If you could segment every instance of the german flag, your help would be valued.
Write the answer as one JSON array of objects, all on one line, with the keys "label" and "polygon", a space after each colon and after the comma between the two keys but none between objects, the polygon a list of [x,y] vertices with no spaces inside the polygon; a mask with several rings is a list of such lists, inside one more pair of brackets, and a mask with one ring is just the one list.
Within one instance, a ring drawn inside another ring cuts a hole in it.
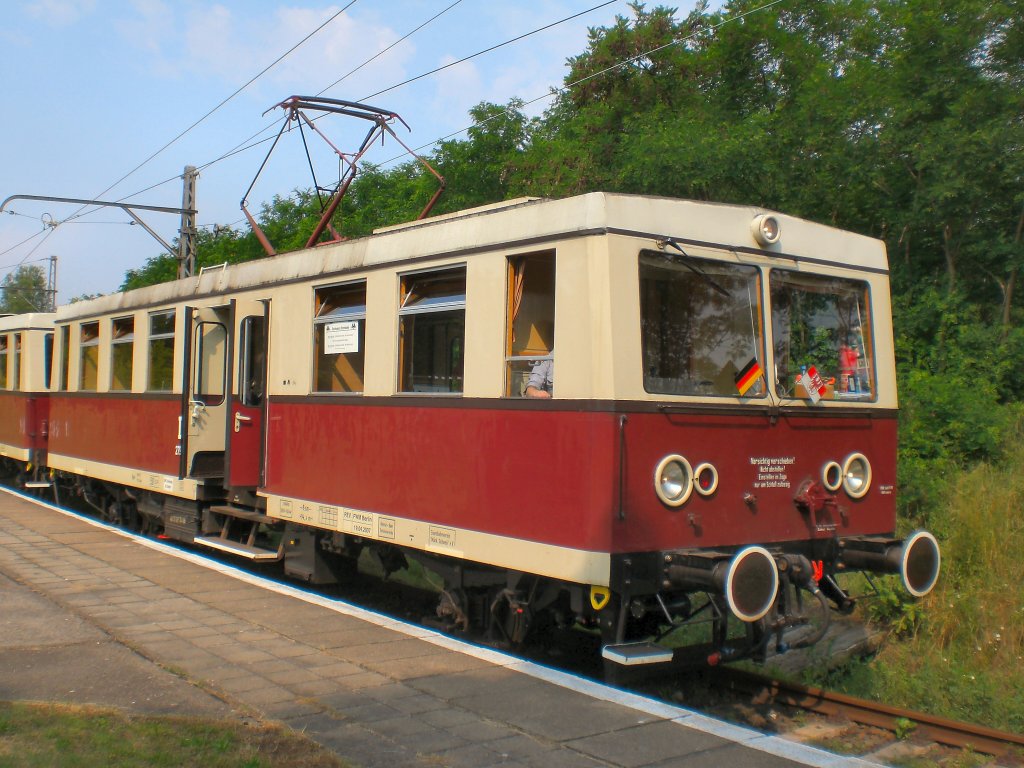
[{"label": "german flag", "polygon": [[763,375],[763,370],[755,357],[750,360],[743,369],[736,374],[734,378],[738,390],[740,395],[744,396],[747,392]]}]

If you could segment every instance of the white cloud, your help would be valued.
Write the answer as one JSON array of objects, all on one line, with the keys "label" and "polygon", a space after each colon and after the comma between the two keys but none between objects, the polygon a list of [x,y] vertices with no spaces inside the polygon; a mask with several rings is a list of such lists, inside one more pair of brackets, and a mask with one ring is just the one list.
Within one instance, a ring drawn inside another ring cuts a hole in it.
[{"label": "white cloud", "polygon": [[[434,94],[431,103],[432,122],[446,133],[468,127],[471,122],[468,111],[482,100],[491,100],[489,87],[485,87],[482,73],[473,61],[467,61],[444,70],[421,83],[428,84]],[[438,66],[445,66],[458,58],[449,55],[438,62]],[[420,136],[424,139],[429,140],[441,137],[437,136]],[[451,137],[457,139],[465,139],[465,134]],[[397,91],[398,96],[401,97],[401,91]]]},{"label": "white cloud", "polygon": [[114,20],[114,27],[129,44],[157,57],[161,55],[162,44],[173,40],[174,18],[171,7],[160,0],[133,0],[131,4],[138,16],[131,18]]},{"label": "white cloud", "polygon": [[25,12],[31,17],[53,26],[66,26],[77,22],[80,18],[93,12],[96,5],[95,0],[34,0],[24,6]]},{"label": "white cloud", "polygon": [[[231,86],[241,86],[287,52],[340,10],[339,5],[320,8],[281,7],[270,14],[256,16],[238,13],[223,4],[194,10],[185,19],[183,47],[186,55],[179,63],[179,68],[207,78],[216,78]],[[283,98],[293,93],[314,94],[337,80],[400,37],[393,29],[372,19],[357,19],[345,12],[331,21],[269,70],[250,89],[271,99]],[[333,89],[329,95],[354,100],[362,96],[369,83],[367,73],[372,70],[374,82],[387,82],[404,75],[404,66],[413,49],[406,43],[378,59],[365,71],[361,71]]]}]

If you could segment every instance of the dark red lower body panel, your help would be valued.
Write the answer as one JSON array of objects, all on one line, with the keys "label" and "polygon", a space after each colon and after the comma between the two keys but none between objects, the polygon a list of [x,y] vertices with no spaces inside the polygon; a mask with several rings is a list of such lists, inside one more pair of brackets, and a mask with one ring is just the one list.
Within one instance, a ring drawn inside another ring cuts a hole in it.
[{"label": "dark red lower body panel", "polygon": [[53,453],[123,467],[139,469],[176,476],[179,470],[178,443],[178,421],[180,414],[180,397],[173,395],[161,398],[108,395],[84,396],[69,393],[54,395],[51,400],[49,451]]},{"label": "dark red lower body panel", "polygon": [[0,392],[0,443],[24,450],[45,450],[48,430],[49,396],[45,393]]},{"label": "dark red lower body panel", "polygon": [[[770,419],[764,412],[725,415],[712,411],[672,412],[532,409],[493,407],[477,403],[392,405],[363,400],[271,401],[268,416],[265,490],[271,494],[398,516],[589,551],[621,553],[692,547],[707,548],[889,532],[894,529],[896,423],[894,417],[831,416],[823,412]],[[841,462],[854,451],[867,455],[874,472],[871,491],[855,502],[840,490],[831,514],[807,514],[793,500],[802,483],[818,480],[827,461]],[[684,506],[670,509],[654,493],[654,473],[659,460],[670,453],[685,456],[693,467],[708,461],[719,471],[719,488],[710,498],[694,493]]]}]

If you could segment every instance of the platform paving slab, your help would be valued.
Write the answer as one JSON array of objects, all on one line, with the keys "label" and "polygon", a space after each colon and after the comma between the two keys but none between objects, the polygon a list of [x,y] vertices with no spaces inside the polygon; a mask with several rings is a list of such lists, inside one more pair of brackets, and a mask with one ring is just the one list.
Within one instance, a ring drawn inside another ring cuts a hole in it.
[{"label": "platform paving slab", "polygon": [[116,707],[149,714],[170,715],[197,715],[207,717],[226,718],[237,714],[229,704],[162,668],[117,642],[97,627],[68,612],[26,586],[0,575],[0,602],[3,617],[0,621],[0,700],[55,701],[72,704],[94,704]]},{"label": "platform paving slab", "polygon": [[[483,651],[458,652],[452,642],[414,627],[406,635],[351,615],[344,615],[318,601],[303,601],[296,592],[216,570],[205,559],[170,552],[15,497],[0,493],[0,697],[100,703],[133,710],[229,717],[246,713],[283,722],[365,768],[485,768],[492,766],[539,768],[667,768],[671,766],[777,766],[801,764],[721,738],[704,719],[665,705],[638,709],[519,673],[527,664]],[[755,732],[735,729],[740,740],[764,738]],[[854,762],[836,758],[836,768],[851,768]],[[688,728],[674,717],[700,726]]]}]

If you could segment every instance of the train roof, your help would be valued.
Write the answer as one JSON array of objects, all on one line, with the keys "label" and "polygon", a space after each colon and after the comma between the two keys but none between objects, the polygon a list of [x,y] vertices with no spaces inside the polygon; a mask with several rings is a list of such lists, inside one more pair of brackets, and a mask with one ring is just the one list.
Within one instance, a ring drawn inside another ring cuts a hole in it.
[{"label": "train roof", "polygon": [[4,315],[0,316],[0,332],[4,332],[26,330],[48,330],[53,328],[55,313],[25,313],[19,314]]},{"label": "train roof", "polygon": [[[411,269],[426,259],[466,256],[481,252],[550,244],[567,238],[613,234],[648,239],[653,243],[673,238],[676,242],[853,269],[888,272],[888,264],[882,241],[757,207],[693,201],[659,197],[598,192],[562,199],[522,198],[378,229],[364,238],[331,243],[225,267],[207,268],[197,276],[62,306],[57,311],[57,321],[107,314],[291,282],[330,277],[395,264]],[[754,239],[752,221],[761,214],[770,214],[779,221],[781,235],[776,243],[762,248]]]}]

